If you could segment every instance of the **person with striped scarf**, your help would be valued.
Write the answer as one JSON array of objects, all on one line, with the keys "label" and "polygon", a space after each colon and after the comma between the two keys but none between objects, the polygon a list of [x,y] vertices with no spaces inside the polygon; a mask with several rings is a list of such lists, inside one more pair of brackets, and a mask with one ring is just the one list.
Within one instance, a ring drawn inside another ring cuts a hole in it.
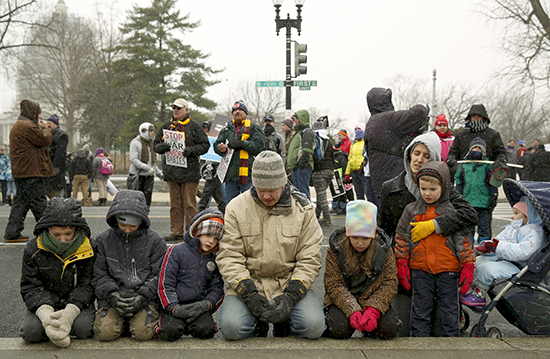
[{"label": "person with striped scarf", "polygon": [[223,157],[228,156],[232,156],[224,179],[225,187],[225,200],[227,205],[234,198],[246,191],[251,187],[251,171],[255,156],[263,150],[265,142],[265,134],[260,126],[252,122],[248,114],[248,110],[242,99],[235,102],[232,108],[233,119],[227,122],[226,126],[221,130],[214,144],[214,151],[219,155]]}]

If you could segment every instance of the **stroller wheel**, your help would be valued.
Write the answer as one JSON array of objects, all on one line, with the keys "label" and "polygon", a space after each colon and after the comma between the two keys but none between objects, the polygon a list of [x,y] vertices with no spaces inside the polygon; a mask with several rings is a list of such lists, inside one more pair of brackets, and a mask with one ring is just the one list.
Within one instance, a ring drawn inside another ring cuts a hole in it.
[{"label": "stroller wheel", "polygon": [[499,329],[495,327],[492,327],[487,330],[486,337],[498,339],[500,339],[502,338],[502,334],[500,330]]},{"label": "stroller wheel", "polygon": [[470,332],[470,337],[477,337],[477,334],[478,324],[475,324],[472,328]]},{"label": "stroller wheel", "polygon": [[468,328],[470,324],[470,317],[468,312],[463,309],[463,307],[461,307],[460,316],[459,327],[461,332],[465,332]]}]

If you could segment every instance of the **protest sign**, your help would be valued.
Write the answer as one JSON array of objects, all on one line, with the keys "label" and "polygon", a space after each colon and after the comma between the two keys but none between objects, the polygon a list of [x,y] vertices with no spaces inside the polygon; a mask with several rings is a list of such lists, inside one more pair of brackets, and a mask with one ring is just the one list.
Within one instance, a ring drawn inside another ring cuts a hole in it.
[{"label": "protest sign", "polygon": [[170,144],[170,151],[165,153],[166,164],[174,166],[179,167],[187,168],[187,157],[183,156],[183,151],[185,148],[185,135],[183,132],[171,131],[164,129],[163,132],[164,138],[164,142]]}]

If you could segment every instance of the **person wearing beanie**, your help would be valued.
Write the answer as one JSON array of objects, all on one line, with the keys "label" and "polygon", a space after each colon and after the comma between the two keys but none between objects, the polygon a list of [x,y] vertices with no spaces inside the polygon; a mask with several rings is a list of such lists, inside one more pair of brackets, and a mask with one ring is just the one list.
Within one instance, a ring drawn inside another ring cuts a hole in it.
[{"label": "person wearing beanie", "polygon": [[48,151],[55,172],[55,176],[49,177],[46,182],[46,194],[48,198],[59,197],[63,197],[62,194],[65,187],[65,175],[67,168],[66,155],[69,138],[66,132],[59,127],[59,117],[54,113],[47,121],[47,126],[51,131],[52,137],[52,141]]},{"label": "person wearing beanie", "polygon": [[253,122],[248,115],[248,109],[242,100],[235,102],[232,108],[232,113],[233,119],[226,124],[219,134],[213,146],[215,153],[221,156],[223,162],[229,162],[224,173],[224,177],[219,179],[226,185],[224,191],[226,204],[229,204],[231,200],[248,190],[252,186],[250,178],[255,157],[264,149],[266,139],[265,134],[261,127]]},{"label": "person wearing beanie", "polygon": [[159,277],[158,291],[162,309],[157,330],[160,339],[168,341],[175,341],[183,335],[190,335],[195,338],[206,339],[213,338],[217,331],[217,327],[212,315],[222,303],[224,296],[224,285],[223,280],[215,261],[218,248],[218,242],[223,238],[224,226],[223,214],[219,211],[214,209],[207,209],[198,213],[193,219],[189,229],[185,234],[185,240],[169,248],[164,258]]},{"label": "person wearing beanie", "polygon": [[344,179],[347,184],[353,182],[353,187],[355,191],[356,199],[361,200],[367,199],[377,204],[377,199],[371,198],[367,198],[367,181],[364,172],[364,168],[366,160],[363,154],[364,146],[365,124],[360,123],[355,126],[355,136],[354,141],[351,147],[347,165],[344,175],[345,175]]},{"label": "person wearing beanie", "polygon": [[[507,163],[516,164],[518,163],[518,151],[515,147],[515,141],[514,139],[510,139],[508,143],[505,147],[506,156],[507,158]],[[508,178],[516,179],[516,177],[517,169],[513,167],[509,167],[508,169],[507,167],[508,174]]]},{"label": "person wearing beanie", "polygon": [[498,282],[517,274],[521,268],[527,264],[527,260],[545,244],[545,235],[542,219],[528,197],[524,196],[513,207],[511,221],[497,236],[490,241],[485,242],[475,249],[482,254],[477,256],[473,287],[470,293],[460,297],[460,302],[466,306],[475,307],[482,307],[486,305],[485,295],[494,282]]},{"label": "person wearing beanie", "polygon": [[[364,141],[366,156],[369,161],[370,178],[376,196],[380,199],[383,183],[397,176],[404,170],[403,156],[404,150],[413,138],[425,132],[428,128],[429,120],[428,116],[429,110],[426,106],[419,104],[413,106],[407,110],[401,110],[395,111],[392,101],[392,90],[388,88],[382,88],[374,87],[367,93],[366,100],[371,116],[366,124]],[[374,203],[379,203],[370,198],[368,199]]]},{"label": "person wearing beanie", "polygon": [[92,175],[95,180],[96,185],[98,190],[99,199],[98,206],[106,206],[107,198],[107,182],[109,181],[110,175],[106,173],[101,172],[103,165],[103,161],[108,161],[107,164],[112,161],[107,157],[104,148],[97,148],[95,151],[95,157],[92,162]]},{"label": "person wearing beanie", "polygon": [[448,121],[444,114],[439,114],[436,118],[433,131],[437,134],[440,139],[441,147],[441,155],[442,161],[446,161],[450,149],[454,141],[454,136],[452,135],[452,131],[450,131]]},{"label": "person wearing beanie", "polygon": [[356,330],[377,338],[390,339],[396,336],[402,325],[391,305],[398,289],[398,281],[394,254],[389,237],[376,226],[377,207],[373,203],[362,200],[348,202],[345,226],[338,229],[331,234],[327,251],[324,278],[325,294],[323,304],[327,325],[324,335],[337,339],[349,339]]},{"label": "person wearing beanie", "polygon": [[[163,175],[157,164],[157,156],[154,148],[155,126],[148,122],[143,122],[138,129],[138,135],[130,141],[129,152],[130,163],[129,174],[129,180],[127,184],[128,189],[138,190],[144,193],[148,209],[151,206],[155,175],[163,180]],[[136,176],[138,181],[131,182]],[[133,188],[128,187],[129,183]]]},{"label": "person wearing beanie", "polygon": [[264,117],[264,122],[265,144],[263,150],[270,150],[278,153],[283,159],[285,162],[285,143],[284,138],[280,134],[276,132],[275,127],[275,118],[269,114]]},{"label": "person wearing beanie", "polygon": [[[531,161],[530,160],[527,167],[527,171],[530,175],[530,180],[534,181],[543,182],[550,182],[550,152],[547,151],[544,144],[540,143],[539,146],[534,148],[532,152]],[[524,165],[524,169],[526,168]]]},{"label": "person wearing beanie", "polygon": [[[415,137],[404,151],[403,160],[405,169],[401,174],[383,184],[379,207],[377,225],[387,233],[390,238],[394,238],[399,221],[407,205],[422,198],[416,181],[418,172],[425,163],[440,160],[441,151],[439,137],[431,131]],[[453,186],[450,187],[449,200],[455,210],[441,215],[431,220],[420,221],[411,231],[411,237],[418,241],[434,233],[456,233],[476,225],[477,214],[475,210]],[[398,336],[409,336],[410,320],[411,293],[400,285],[399,290],[394,302],[394,306],[404,324]]]},{"label": "person wearing beanie", "polygon": [[347,130],[343,129],[341,129],[338,133],[338,139],[339,143],[334,146],[334,149],[343,151],[344,152],[348,155],[349,155],[351,147],[351,142],[348,135]]},{"label": "person wearing beanie", "polygon": [[310,198],[310,194],[309,185],[314,166],[313,153],[315,145],[315,135],[313,131],[310,127],[310,118],[308,110],[299,110],[294,114],[292,118],[295,124],[294,128],[296,132],[291,141],[287,155],[287,167],[291,172],[291,176],[293,185]]},{"label": "person wearing beanie", "polygon": [[170,226],[171,234],[164,239],[171,241],[181,241],[185,232],[188,228],[193,217],[198,213],[196,195],[200,179],[200,156],[208,152],[210,143],[200,123],[190,118],[188,101],[178,97],[172,104],[173,117],[161,126],[154,140],[154,151],[161,155],[171,151],[171,144],[165,141],[164,130],[177,132],[176,137],[183,136],[179,144],[185,146],[180,155],[186,158],[185,165],[166,163],[166,156],[162,156],[162,176],[167,183],[170,196]]},{"label": "person wearing beanie", "polygon": [[[422,165],[416,175],[416,182],[420,191],[421,198],[407,205],[399,221],[395,237],[395,254],[399,281],[405,290],[413,290],[410,320],[410,334],[414,337],[429,337],[434,326],[436,334],[447,337],[458,337],[460,333],[459,323],[460,309],[458,298],[458,291],[465,295],[473,282],[475,255],[470,238],[470,232],[466,229],[455,232],[445,232],[445,235],[433,232],[421,240],[417,240],[410,231],[422,221],[428,221],[455,210],[449,199],[452,186],[449,170],[446,164],[440,161],[431,161]],[[432,313],[438,312],[439,322],[433,324]]]},{"label": "person wearing beanie", "polygon": [[97,258],[94,263],[92,284],[97,301],[98,310],[95,316],[94,331],[99,341],[112,341],[123,335],[124,327],[129,328],[129,332],[136,340],[150,340],[156,333],[159,315],[158,277],[167,248],[164,238],[150,227],[145,196],[141,191],[122,189],[116,195],[106,215],[106,222],[110,228],[96,236]]},{"label": "person wearing beanie", "polygon": [[[290,144],[295,134],[294,125],[294,123],[292,119],[285,119],[282,124],[281,127],[284,134],[285,152],[288,158],[288,156]],[[285,169],[287,166],[287,159],[285,159]],[[287,174],[290,175],[291,171],[287,169]]]},{"label": "person wearing beanie", "polygon": [[[320,144],[323,154],[322,158],[314,163],[314,169],[311,178],[312,183],[316,193],[316,216],[322,226],[331,226],[332,224],[330,211],[326,192],[331,183],[334,176],[334,167],[335,161],[333,145],[327,134],[324,123],[320,118],[313,124],[313,129],[316,136],[320,140]],[[323,218],[321,220],[321,213]]]},{"label": "person wearing beanie", "polygon": [[57,346],[66,347],[70,345],[71,337],[83,339],[92,337],[95,312],[93,289],[92,285],[93,265],[96,253],[91,241],[91,233],[80,206],[74,198],[52,198],[34,229],[35,238],[26,243],[23,255],[21,281],[21,293],[27,309],[19,334],[26,343],[38,343],[48,339]]},{"label": "person wearing beanie", "polygon": [[[475,162],[473,161],[487,160],[486,153],[486,142],[482,139],[477,137],[472,140],[470,146],[470,150],[465,159],[467,163],[460,163],[456,172],[455,177],[456,188],[474,208],[477,214],[477,232],[478,236],[477,240],[479,244],[490,239],[491,234],[489,217],[491,209],[491,202],[496,200],[498,196],[498,188],[490,184],[491,168],[491,164]],[[470,226],[472,244],[474,240],[476,232],[476,226]]]},{"label": "person wearing beanie", "polygon": [[303,193],[288,183],[282,158],[276,152],[264,151],[257,156],[252,169],[252,186],[250,190],[233,199],[226,208],[224,234],[219,243],[220,250],[216,260],[219,270],[228,285],[226,296],[220,309],[220,332],[226,340],[236,340],[256,336],[268,336],[269,322],[273,324],[273,336],[295,336],[316,340],[323,333],[325,322],[321,303],[311,287],[321,270],[321,248],[323,234],[315,216],[314,207]]},{"label": "person wearing beanie", "polygon": [[17,189],[4,235],[4,241],[9,243],[14,242],[24,242],[29,240],[28,236],[22,234],[27,213],[31,210],[37,222],[41,217],[47,205],[46,190],[47,179],[56,175],[52,162],[48,153],[48,148],[52,142],[52,134],[45,121],[41,121],[42,117],[40,105],[36,102],[25,98],[20,104],[21,113],[17,120],[12,127],[9,135],[12,176]]}]

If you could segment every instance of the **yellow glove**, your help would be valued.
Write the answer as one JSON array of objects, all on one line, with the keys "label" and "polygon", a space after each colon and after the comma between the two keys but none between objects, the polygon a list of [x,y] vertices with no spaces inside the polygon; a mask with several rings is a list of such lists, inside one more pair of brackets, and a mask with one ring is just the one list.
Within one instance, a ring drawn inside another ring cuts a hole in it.
[{"label": "yellow glove", "polygon": [[411,231],[411,240],[415,243],[425,238],[435,231],[435,224],[433,220],[428,220],[430,221],[416,222],[412,222],[409,224],[413,226],[413,227]]}]

